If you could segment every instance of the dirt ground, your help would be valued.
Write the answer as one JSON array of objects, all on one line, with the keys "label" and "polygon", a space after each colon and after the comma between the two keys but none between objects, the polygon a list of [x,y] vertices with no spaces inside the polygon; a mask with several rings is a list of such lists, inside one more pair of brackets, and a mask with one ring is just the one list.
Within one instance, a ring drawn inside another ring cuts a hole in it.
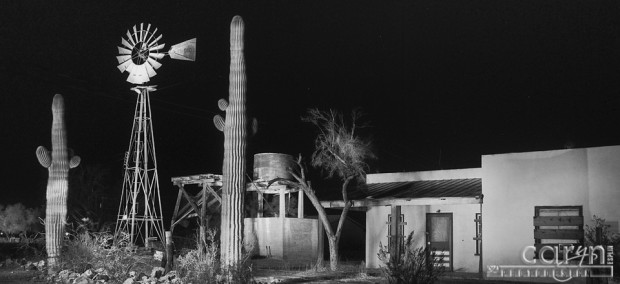
[{"label": "dirt ground", "polygon": [[[295,262],[272,259],[260,259],[252,261],[255,280],[259,283],[387,283],[378,269],[373,269],[369,270],[362,267],[362,262],[341,262],[339,271],[334,272],[327,269],[317,270],[313,267],[313,263]],[[329,265],[328,260],[324,265]]]}]

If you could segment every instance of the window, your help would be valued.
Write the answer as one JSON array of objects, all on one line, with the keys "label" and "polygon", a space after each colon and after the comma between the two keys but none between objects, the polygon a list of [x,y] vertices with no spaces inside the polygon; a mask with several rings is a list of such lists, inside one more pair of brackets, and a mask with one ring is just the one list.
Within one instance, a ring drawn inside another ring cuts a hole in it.
[{"label": "window", "polygon": [[476,237],[475,235],[474,239],[476,242],[476,246],[475,255],[481,255],[482,232],[482,224],[481,213],[475,213],[475,220],[474,218],[476,229]]},{"label": "window", "polygon": [[[583,227],[583,211],[582,206],[536,206],[534,220],[534,238],[537,253],[543,246],[559,246],[561,250],[563,246],[576,245],[574,246],[583,245],[584,234]],[[550,251],[545,253],[545,258],[549,259],[553,258]],[[562,252],[558,255],[562,258]],[[538,259],[538,252],[536,256]]]},{"label": "window", "polygon": [[[398,224],[398,232],[396,236],[397,237],[399,242],[400,242],[401,254],[405,251],[401,248],[404,248],[404,225],[406,225],[406,222],[404,222],[404,214],[400,214],[399,216],[400,216]],[[393,245],[392,236],[392,214],[388,214],[388,251],[392,252],[392,243]]]}]

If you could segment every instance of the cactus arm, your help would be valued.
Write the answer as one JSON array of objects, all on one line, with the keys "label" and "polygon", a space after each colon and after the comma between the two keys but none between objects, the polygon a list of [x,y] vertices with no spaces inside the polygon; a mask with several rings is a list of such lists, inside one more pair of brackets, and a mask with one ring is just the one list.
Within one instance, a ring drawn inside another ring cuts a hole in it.
[{"label": "cactus arm", "polygon": [[252,119],[251,129],[252,135],[255,135],[258,131],[258,120],[255,118]]},{"label": "cactus arm", "polygon": [[74,156],[70,159],[69,166],[70,169],[77,167],[80,164],[81,160],[80,156],[76,156],[78,155]]},{"label": "cactus arm", "polygon": [[49,168],[51,165],[51,160],[52,160],[50,151],[45,148],[46,147],[40,146],[39,146],[36,151],[36,155],[39,162],[44,168]]},{"label": "cactus arm", "polygon": [[223,132],[224,131],[225,123],[224,119],[219,114],[214,116],[213,121],[215,126],[218,130]]},{"label": "cactus arm", "polygon": [[218,101],[218,106],[221,111],[226,111],[226,110],[228,106],[228,101],[225,99],[223,98]]}]

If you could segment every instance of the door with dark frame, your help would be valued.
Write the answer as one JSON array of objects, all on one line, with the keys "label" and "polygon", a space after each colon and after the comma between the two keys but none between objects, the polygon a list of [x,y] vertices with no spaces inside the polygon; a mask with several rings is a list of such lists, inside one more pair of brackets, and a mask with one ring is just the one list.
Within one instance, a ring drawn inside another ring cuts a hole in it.
[{"label": "door with dark frame", "polygon": [[447,268],[448,272],[453,270],[453,251],[452,246],[453,240],[453,217],[452,213],[427,213],[426,218],[427,245],[436,256],[439,261],[439,264]]}]

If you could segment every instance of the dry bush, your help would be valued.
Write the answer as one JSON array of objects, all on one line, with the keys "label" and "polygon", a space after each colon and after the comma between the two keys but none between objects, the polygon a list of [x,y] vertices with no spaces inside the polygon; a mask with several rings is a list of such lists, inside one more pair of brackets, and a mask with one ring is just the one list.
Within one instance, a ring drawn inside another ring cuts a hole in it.
[{"label": "dry bush", "polygon": [[[252,283],[253,280],[251,267],[249,264],[249,258],[250,254],[245,254],[241,263],[236,266],[225,268],[221,266],[219,255],[219,247],[215,238],[216,234],[216,230],[208,230],[206,238],[202,246],[197,244],[197,249],[190,250],[183,255],[178,257],[175,262],[175,268],[182,283]],[[200,242],[200,238],[197,236],[195,241]],[[201,246],[205,249],[200,250]]]},{"label": "dry bush", "polygon": [[390,257],[388,247],[380,244],[380,249],[378,255],[379,258],[385,265],[382,270],[389,283],[408,283],[412,284],[423,283],[434,283],[445,270],[440,264],[444,258],[434,253],[427,247],[415,247],[413,240],[413,230],[408,236],[403,248],[403,252],[399,258]]},{"label": "dry bush", "polygon": [[88,269],[95,268],[105,270],[110,278],[119,280],[124,278],[135,265],[141,262],[141,258],[126,249],[122,244],[127,242],[128,236],[125,234],[120,234],[119,239],[114,246],[114,236],[108,232],[96,233],[82,232],[65,240],[65,246],[61,258],[61,267],[75,272],[81,273]]}]

